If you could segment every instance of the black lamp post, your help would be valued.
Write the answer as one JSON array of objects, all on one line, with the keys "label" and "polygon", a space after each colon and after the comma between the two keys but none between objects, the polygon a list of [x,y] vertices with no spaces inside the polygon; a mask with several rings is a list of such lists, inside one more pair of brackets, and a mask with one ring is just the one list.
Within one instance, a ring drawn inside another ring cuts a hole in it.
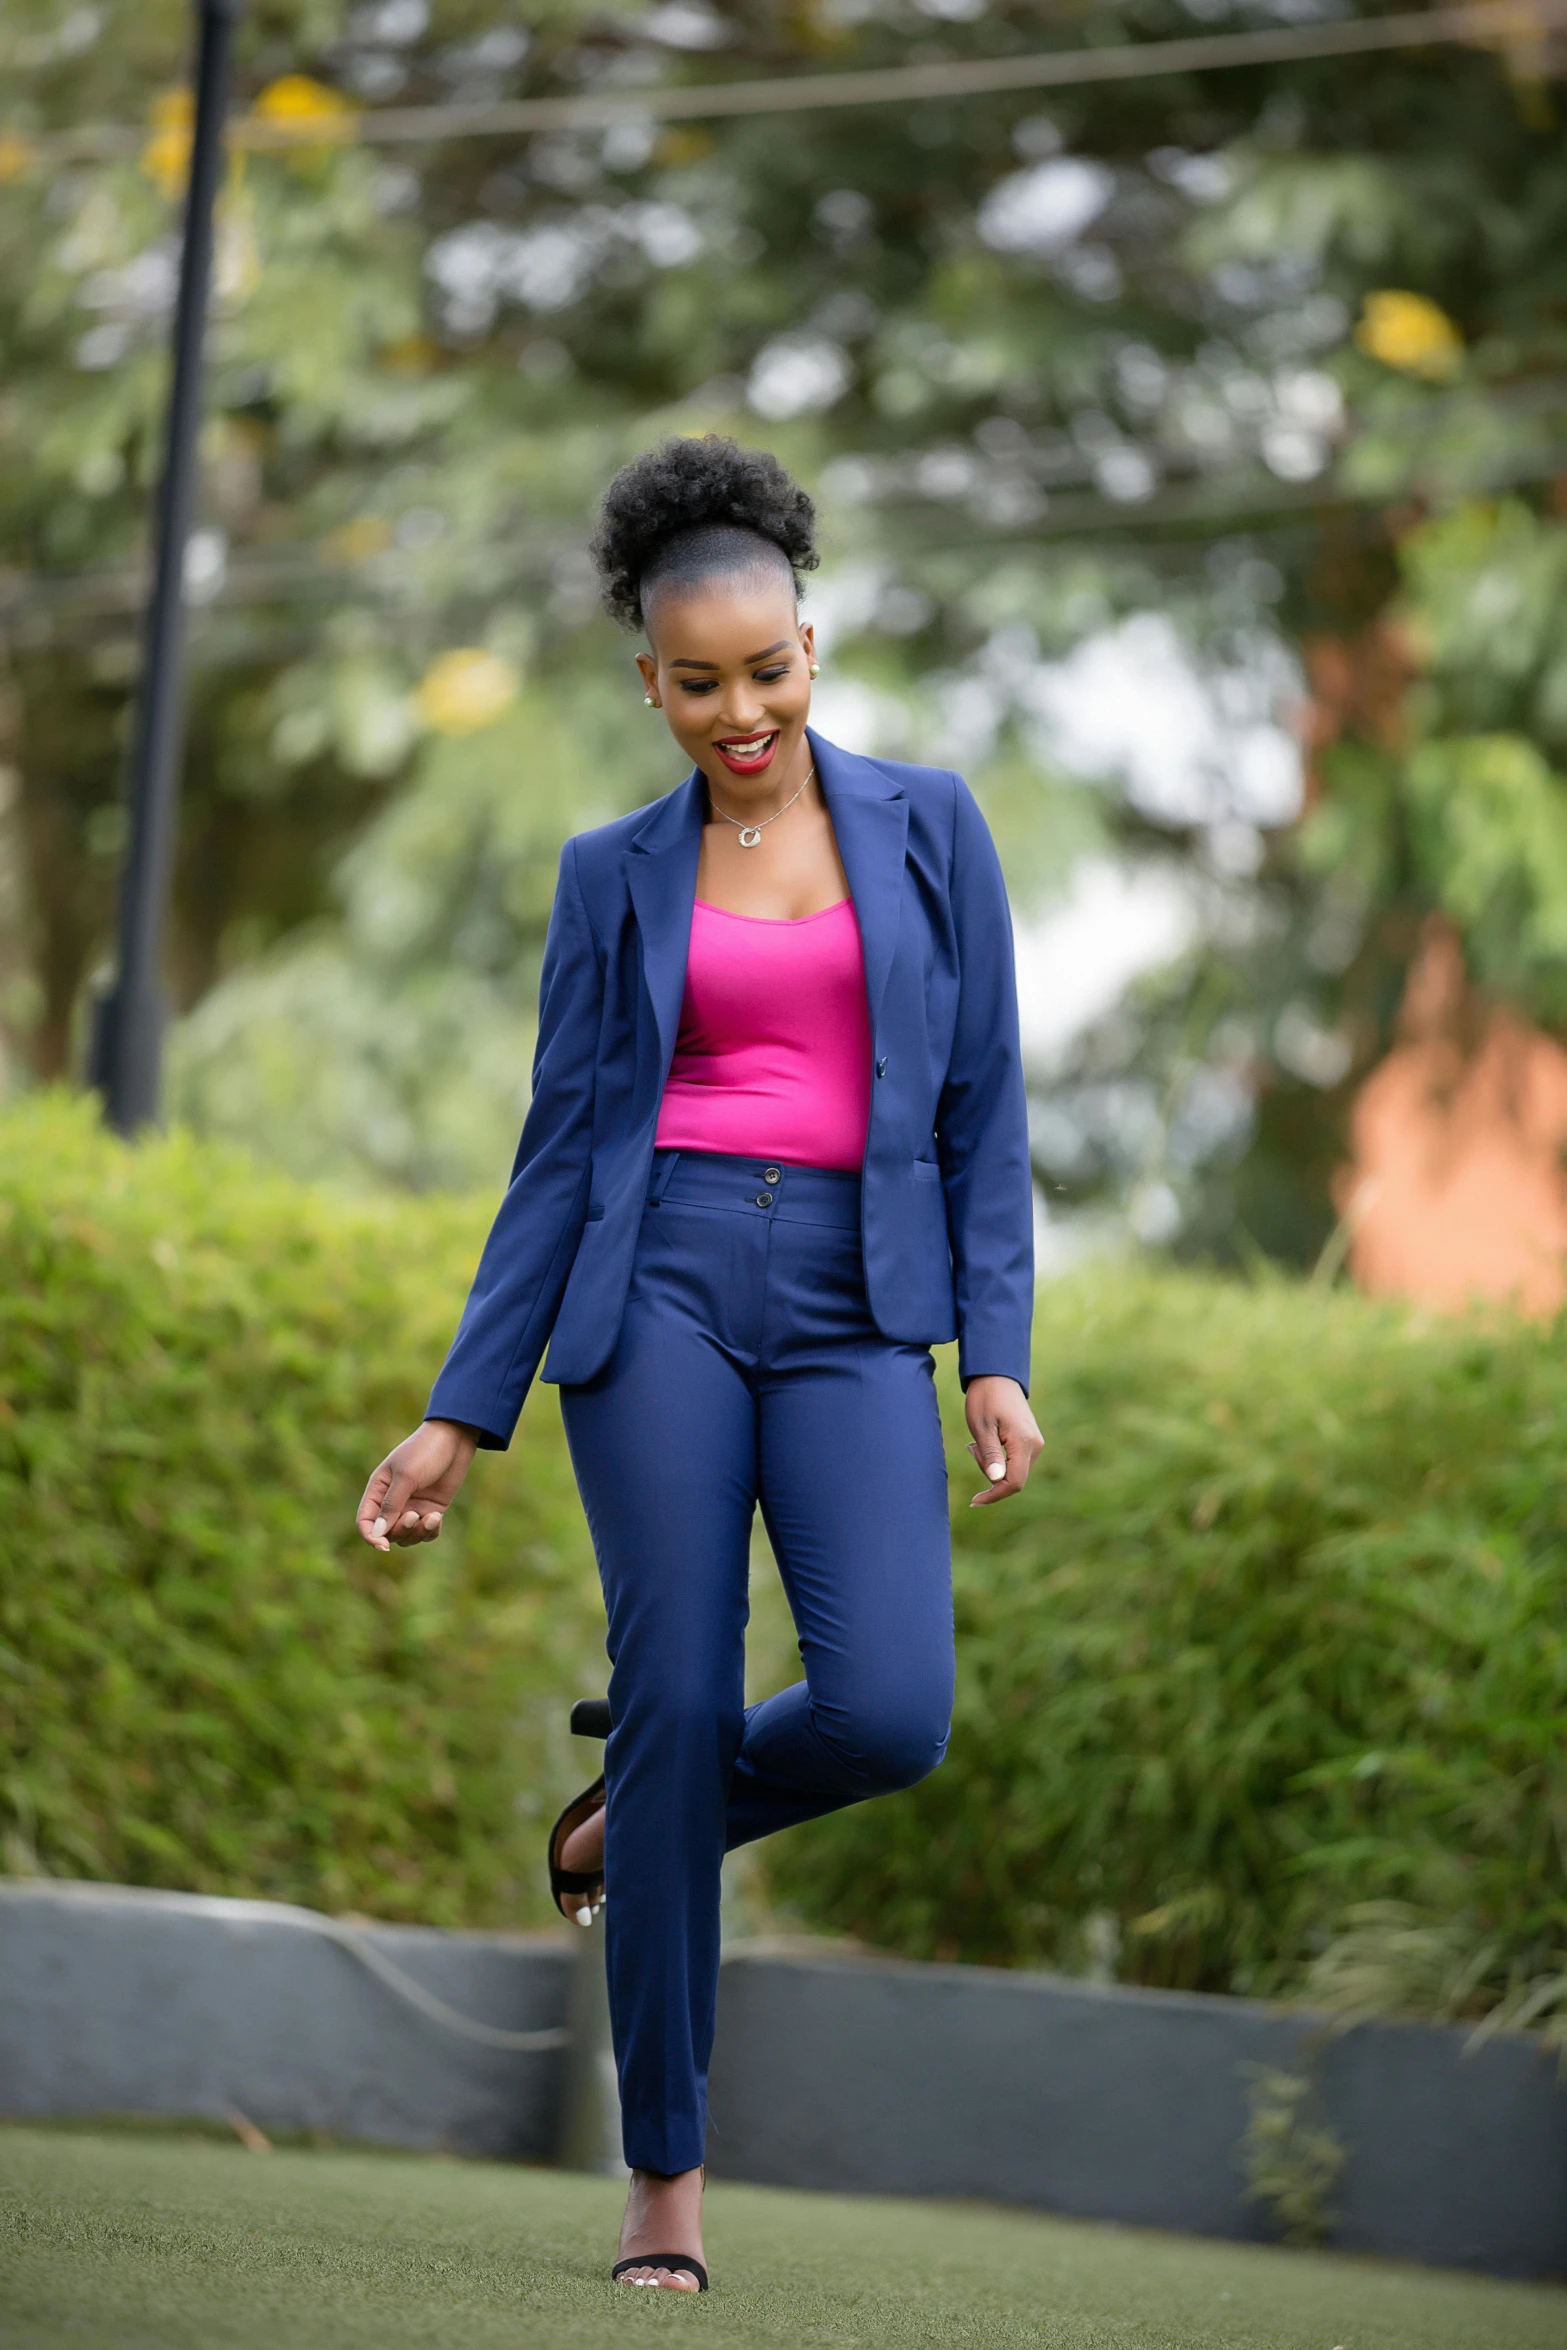
[{"label": "black lamp post", "polygon": [[223,161],[223,134],[233,33],[245,0],[199,0],[199,32],[192,145],[174,325],[164,464],[154,521],[154,566],[127,794],[130,829],[119,895],[117,968],[112,987],[95,1008],[90,1075],[104,1098],[107,1121],[123,1135],[157,1119],[165,1007],[162,952],[174,857],[184,714],[182,692],[183,574],[192,513],[201,411],[202,362],[213,255],[213,214]]}]

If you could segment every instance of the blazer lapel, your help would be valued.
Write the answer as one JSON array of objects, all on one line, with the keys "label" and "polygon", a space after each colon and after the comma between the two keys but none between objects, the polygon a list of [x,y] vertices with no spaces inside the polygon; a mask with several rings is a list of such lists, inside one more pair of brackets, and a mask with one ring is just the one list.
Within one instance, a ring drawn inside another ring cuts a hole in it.
[{"label": "blazer lapel", "polygon": [[869,1012],[874,1037],[883,995],[897,943],[908,828],[908,805],[905,790],[872,762],[839,749],[811,732],[809,737],[854,904],[861,935]]},{"label": "blazer lapel", "polygon": [[[907,793],[874,763],[842,750],[811,732],[809,738],[861,932],[869,1013],[874,1034],[898,936],[908,824]],[[643,967],[661,1046],[662,1075],[667,1076],[677,1038],[685,983],[704,809],[701,777],[695,770],[683,784],[654,804],[627,850],[628,885],[642,941]]]},{"label": "blazer lapel", "polygon": [[642,941],[643,968],[661,1045],[662,1075],[667,1076],[677,1037],[685,983],[703,817],[700,777],[694,770],[685,783],[655,803],[626,852],[629,889]]}]

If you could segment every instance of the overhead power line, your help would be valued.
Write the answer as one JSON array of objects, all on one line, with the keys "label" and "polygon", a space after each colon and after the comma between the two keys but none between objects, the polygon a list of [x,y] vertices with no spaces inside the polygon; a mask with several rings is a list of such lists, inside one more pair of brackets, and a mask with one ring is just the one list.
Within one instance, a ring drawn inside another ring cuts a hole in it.
[{"label": "overhead power line", "polygon": [[[232,120],[230,142],[254,151],[343,144],[396,145],[559,130],[606,128],[627,121],[697,121],[1019,93],[1460,44],[1511,52],[1536,73],[1546,70],[1545,37],[1567,26],[1567,0],[1482,0],[1480,5],[1444,7],[1330,23],[992,58],[944,61],[864,71],[610,90],[581,95],[354,111],[286,120],[247,116]],[[10,137],[38,162],[107,159],[139,153],[148,135],[142,127],[116,124]]]}]

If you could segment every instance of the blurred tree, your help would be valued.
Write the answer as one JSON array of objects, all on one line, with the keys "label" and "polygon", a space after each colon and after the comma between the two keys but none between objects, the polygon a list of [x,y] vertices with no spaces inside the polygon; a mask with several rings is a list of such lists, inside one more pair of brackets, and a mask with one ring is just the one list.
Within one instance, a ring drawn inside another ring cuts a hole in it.
[{"label": "blurred tree", "polygon": [[[1087,1101],[1129,1065],[1163,1088],[1160,1138],[1146,1157],[1196,1245],[1309,1254],[1327,1235],[1347,1103],[1387,1046],[1428,915],[1439,910],[1454,922],[1480,999],[1471,1026],[1482,1034],[1484,993],[1558,1026],[1564,1013],[1559,843],[1566,820],[1558,643],[1567,550],[1561,483],[1567,317],[1562,251],[1567,195],[1553,161],[1555,118],[1534,58],[1492,71],[1461,54],[1358,71],[1332,108],[1302,87],[1227,151],[1231,185],[1186,240],[1186,256],[1225,301],[1258,304],[1251,344],[1266,349],[1284,322],[1261,301],[1263,278],[1295,275],[1302,317],[1326,302],[1351,329],[1326,357],[1344,409],[1310,528],[1270,530],[1264,549],[1279,571],[1278,620],[1298,647],[1308,687],[1308,800],[1301,822],[1272,837],[1237,925],[1221,918],[1185,965],[1146,989],[1119,1030],[1088,1040],[1070,1080]],[[1227,1058],[1252,1111],[1228,1141],[1230,1175],[1181,1165],[1179,1109]],[[1295,461],[1286,443],[1271,458],[1286,477]]]},{"label": "blurred tree", "polygon": [[[763,436],[821,488],[831,558],[815,603],[830,646],[824,726],[968,768],[991,807],[1023,914],[1107,859],[1180,898],[1182,947],[1105,1019],[1038,1052],[1040,1171],[1069,1206],[1115,1200],[1147,1238],[1309,1255],[1324,1236],[1344,1102],[1385,1041],[1423,913],[1448,908],[1483,983],[1552,1010],[1559,813],[1550,625],[1566,536],[1551,504],[1564,405],[1563,206],[1545,52],[1455,48],[983,100],[378,149],[333,144],[236,163],[227,199],[202,536],[195,551],[197,705],[180,894],[181,1104],[302,1164],[442,1183],[496,1168],[524,1077],[529,981],[559,837],[673,780],[593,604],[581,549],[595,491],[618,458],[666,428]],[[5,26],[8,133],[0,151],[0,308],[9,356],[0,516],[30,969],[3,1009],[40,1073],[64,1064],[85,970],[102,950],[138,551],[169,287],[186,10],[155,0],[133,17],[15,0]],[[240,105],[341,130],[352,107],[962,57],[1189,31],[1176,0],[1038,14],[1019,0],[846,0],[537,11],[525,29],[494,0],[271,0],[248,18]],[[57,124],[143,116],[154,126],[138,159],[30,169],[27,141]],[[1304,820],[1281,714],[1310,698],[1313,796]]]}]

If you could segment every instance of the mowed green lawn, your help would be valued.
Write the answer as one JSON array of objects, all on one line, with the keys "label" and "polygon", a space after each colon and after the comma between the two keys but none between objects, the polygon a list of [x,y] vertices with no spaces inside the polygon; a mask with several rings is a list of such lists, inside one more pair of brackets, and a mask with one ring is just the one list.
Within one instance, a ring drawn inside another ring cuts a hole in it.
[{"label": "mowed green lawn", "polygon": [[540,2170],[336,2151],[256,2153],[196,2138],[0,2129],[0,2340],[8,2350],[228,2350],[488,2350],[499,2345],[606,2346],[677,2334],[715,2350],[760,2346],[1049,2345],[1052,2350],[1551,2350],[1567,2347],[1567,2292],[1311,2254],[1203,2243],[969,2206],[818,2196],[717,2184],[709,2194],[709,2251],[716,2287],[703,2298],[612,2287],[605,2278],[621,2198],[617,2185]]}]

